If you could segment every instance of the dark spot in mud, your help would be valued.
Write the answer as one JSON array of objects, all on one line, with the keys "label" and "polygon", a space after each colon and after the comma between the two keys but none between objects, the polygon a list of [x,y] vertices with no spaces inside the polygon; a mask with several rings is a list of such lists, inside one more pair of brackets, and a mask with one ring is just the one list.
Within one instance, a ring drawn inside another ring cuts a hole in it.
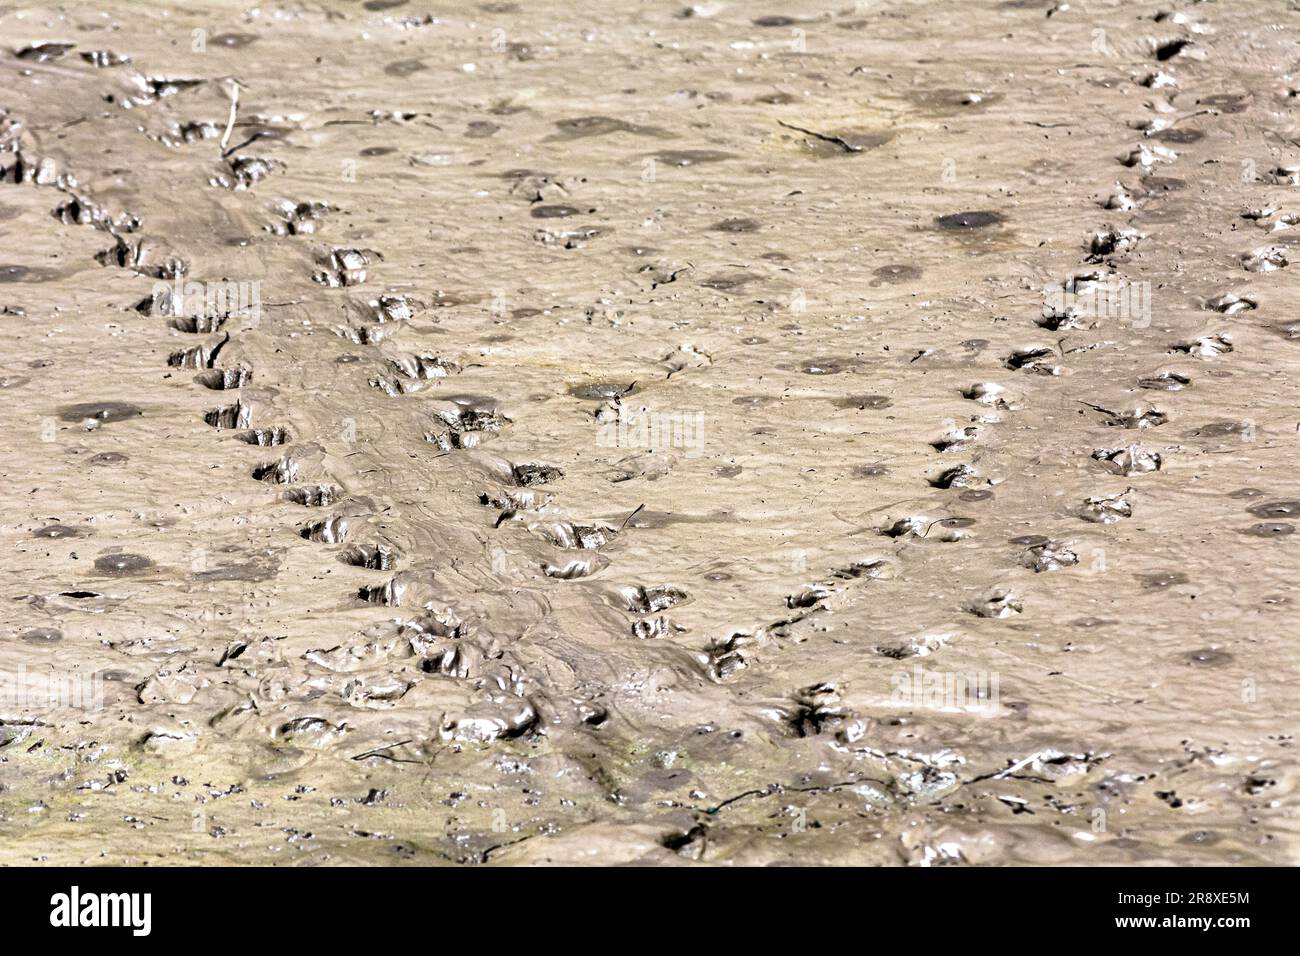
[{"label": "dark spot in mud", "polygon": [[369,11],[376,12],[397,8],[405,5],[410,0],[366,0],[363,4],[363,8]]},{"label": "dark spot in mud", "polygon": [[841,409],[878,410],[889,408],[893,403],[889,397],[881,395],[852,395],[831,400],[834,406]]},{"label": "dark spot in mud", "polygon": [[890,264],[875,269],[872,274],[877,279],[871,285],[888,284],[897,284],[917,280],[922,277],[922,270],[914,266],[903,264]]},{"label": "dark spot in mud", "polygon": [[19,640],[29,644],[38,645],[46,645],[61,642],[64,636],[60,629],[49,627],[38,627],[21,632],[18,636]]},{"label": "dark spot in mud", "polygon": [[85,537],[86,532],[79,529],[59,524],[50,524],[32,532],[32,537],[53,539]]},{"label": "dark spot in mud", "polygon": [[816,375],[830,375],[839,374],[852,369],[858,364],[855,359],[849,359],[833,357],[822,357],[805,360],[799,364],[798,369],[805,374]]},{"label": "dark spot in mud", "polygon": [[1188,661],[1194,664],[1206,666],[1222,666],[1234,661],[1233,656],[1226,652],[1208,648],[1204,648],[1188,652],[1185,656]]},{"label": "dark spot in mud", "polygon": [[761,227],[761,223],[755,219],[745,218],[733,218],[720,221],[708,227],[708,231],[732,233],[750,233],[758,231]]},{"label": "dark spot in mud", "polygon": [[888,467],[877,465],[856,465],[851,470],[852,477],[868,479],[886,476],[890,473]]},{"label": "dark spot in mud", "polygon": [[46,41],[32,44],[16,50],[14,55],[17,59],[38,62],[45,62],[60,58],[75,47],[75,43]]},{"label": "dark spot in mud", "polygon": [[412,75],[417,72],[427,69],[426,64],[419,60],[415,59],[409,59],[392,63],[385,67],[384,71],[386,75],[402,78]]},{"label": "dark spot in mud", "polygon": [[1155,43],[1154,52],[1158,61],[1166,61],[1177,55],[1186,47],[1195,42],[1189,37],[1177,37]]},{"label": "dark spot in mud", "polygon": [[1211,423],[1197,429],[1192,433],[1194,437],[1211,438],[1220,438],[1236,436],[1242,436],[1244,440],[1255,433],[1256,427],[1254,423],[1249,421],[1225,421]]},{"label": "dark spot in mud", "polygon": [[654,158],[667,165],[681,167],[724,161],[735,158],[734,154],[721,151],[701,149],[697,150],[666,150],[655,153]]},{"label": "dark spot in mud", "polygon": [[1152,138],[1168,143],[1181,144],[1187,144],[1194,143],[1202,139],[1205,135],[1202,131],[1191,129],[1166,129],[1152,134]]},{"label": "dark spot in mud", "polygon": [[393,154],[396,150],[392,147],[378,146],[376,147],[369,147],[362,149],[359,153],[360,157],[370,158]]},{"label": "dark spot in mud", "polygon": [[95,560],[94,565],[97,570],[105,574],[117,576],[123,576],[141,573],[154,567],[155,563],[150,559],[142,555],[127,553],[119,553],[104,556]]},{"label": "dark spot in mud", "polygon": [[140,416],[144,413],[139,407],[129,403],[114,401],[104,401],[61,406],[58,410],[61,420],[68,422],[79,422],[89,420],[94,420],[107,423],[121,421]]},{"label": "dark spot in mud", "polygon": [[1264,538],[1283,537],[1294,533],[1296,527],[1292,524],[1277,522],[1264,522],[1255,524],[1243,530],[1243,534]]},{"label": "dark spot in mud", "polygon": [[115,452],[105,452],[96,454],[89,459],[89,464],[93,466],[112,466],[122,464],[129,460],[128,455]]},{"label": "dark spot in mud", "polygon": [[800,22],[798,19],[784,15],[765,15],[754,19],[750,22],[755,26],[769,28],[774,28],[792,26]]},{"label": "dark spot in mud", "polygon": [[581,399],[605,400],[631,394],[635,391],[636,382],[626,383],[604,382],[603,381],[571,386],[568,390],[568,394]]},{"label": "dark spot in mud", "polygon": [[1005,219],[1000,213],[989,211],[968,211],[938,217],[935,222],[940,229],[958,231],[985,228],[1004,223]]},{"label": "dark spot in mud", "polygon": [[1201,98],[1196,101],[1198,105],[1214,109],[1226,114],[1240,113],[1246,109],[1250,98],[1248,94],[1215,94]]},{"label": "dark spot in mud", "polygon": [[989,500],[994,497],[994,492],[988,490],[976,489],[969,489],[964,491],[958,496],[958,500],[965,502],[981,502]]},{"label": "dark spot in mud", "polygon": [[1115,621],[1109,619],[1105,619],[1094,617],[1083,617],[1070,622],[1072,626],[1088,629],[1113,625]]},{"label": "dark spot in mud", "polygon": [[1300,501],[1290,500],[1282,500],[1255,505],[1247,509],[1249,513],[1260,518],[1286,518],[1300,516]]},{"label": "dark spot in mud", "polygon": [[1178,191],[1187,187],[1187,181],[1177,178],[1151,175],[1143,177],[1140,181],[1140,187],[1138,191],[1140,196]]},{"label": "dark spot in mud", "polygon": [[466,138],[477,139],[482,139],[489,138],[497,133],[501,127],[497,124],[487,121],[483,121],[479,120],[468,123],[464,134]]},{"label": "dark spot in mud", "polygon": [[53,270],[36,268],[13,264],[0,264],[0,283],[14,283],[27,281],[40,282],[47,281],[53,278],[58,274]]},{"label": "dark spot in mud", "polygon": [[580,214],[580,210],[575,207],[567,205],[537,205],[530,210],[530,216],[534,218],[545,219],[566,218],[575,215]]},{"label": "dark spot in mud", "polygon": [[711,276],[701,281],[699,285],[719,291],[730,291],[740,289],[759,278],[753,274],[742,272],[735,272]]},{"label": "dark spot in mud", "polygon": [[217,34],[209,40],[210,44],[235,49],[246,47],[258,41],[258,36],[254,34],[233,32]]},{"label": "dark spot in mud", "polygon": [[736,465],[721,466],[713,472],[718,478],[729,479],[734,478],[740,475],[743,471],[742,466]]},{"label": "dark spot in mud", "polygon": [[1188,583],[1189,579],[1187,575],[1181,572],[1165,571],[1138,575],[1137,578],[1142,587],[1148,590],[1163,590],[1174,586]]},{"label": "dark spot in mud", "polygon": [[1265,496],[1265,492],[1259,489],[1249,487],[1245,487],[1234,491],[1228,494],[1228,497],[1236,499],[1248,499]]}]

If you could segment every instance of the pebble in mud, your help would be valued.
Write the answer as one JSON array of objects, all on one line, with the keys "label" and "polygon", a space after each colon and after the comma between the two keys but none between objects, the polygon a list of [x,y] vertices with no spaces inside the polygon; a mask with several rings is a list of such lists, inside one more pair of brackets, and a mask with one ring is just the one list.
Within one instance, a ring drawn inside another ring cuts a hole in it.
[{"label": "pebble in mud", "polygon": [[150,559],[139,554],[123,553],[117,553],[97,558],[94,563],[96,570],[104,574],[115,576],[125,576],[141,573],[155,567],[155,563]]}]

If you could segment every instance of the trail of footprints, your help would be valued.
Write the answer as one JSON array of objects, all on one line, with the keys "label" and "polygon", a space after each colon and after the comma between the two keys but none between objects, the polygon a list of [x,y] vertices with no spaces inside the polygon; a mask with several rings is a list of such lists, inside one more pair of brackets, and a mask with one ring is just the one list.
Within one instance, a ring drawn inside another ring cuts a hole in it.
[{"label": "trail of footprints", "polygon": [[[422,672],[492,684],[512,701],[509,708],[452,715],[441,728],[446,740],[487,740],[524,734],[540,723],[522,667],[489,635],[477,643],[473,625],[427,601],[412,618],[373,626],[359,641],[307,652],[307,661],[332,673],[351,675],[393,656],[416,655]],[[238,395],[204,413],[204,423],[256,448],[287,448],[279,457],[252,465],[249,478],[277,487],[291,504],[332,513],[303,522],[297,533],[306,543],[339,547],[338,561],[391,577],[359,588],[357,601],[402,608],[419,580],[400,575],[406,555],[390,541],[352,539],[372,509],[359,506],[327,476],[309,478],[306,465],[319,446],[299,445],[286,425],[256,421],[254,404]],[[896,574],[898,550],[910,539],[960,543],[972,522],[958,515],[912,514],[898,517],[878,530],[896,554],[868,558],[828,571],[823,579],[786,598],[787,614],[763,626],[718,640],[700,652],[701,669],[715,682],[730,681],[752,664],[759,649],[827,606],[846,587]],[[497,512],[492,529],[503,534],[516,522],[564,554],[541,566],[543,576],[565,582],[588,577],[609,564],[600,551],[627,528],[553,517],[554,494],[548,488],[564,476],[555,466],[523,461],[496,468],[497,487],[480,493],[481,504]],[[142,222],[128,213],[112,213],[79,192],[75,176],[18,152],[15,163],[0,174],[3,181],[52,186],[68,196],[52,212],[60,222],[92,226],[111,235],[114,243],[96,257],[101,263],[163,280],[187,275],[187,265],[173,251],[138,234]],[[195,382],[208,390],[238,392],[254,381],[254,368],[219,365],[233,339],[228,315],[179,315],[175,304],[153,295],[136,306],[144,316],[168,316],[170,329],[203,339],[168,355],[168,366],[195,371]],[[456,394],[434,407],[424,439],[438,455],[475,449],[511,423],[491,399]],[[983,410],[936,435],[930,445],[940,457],[964,455],[979,447],[984,432],[1018,409],[1014,390],[987,380],[971,384],[961,396]],[[1117,261],[1151,238],[1132,227],[1104,224],[1083,242],[1083,270],[1060,281],[1062,293],[1088,296],[1120,274]],[[849,743],[861,739],[861,725],[843,706],[833,681],[795,691],[787,718],[791,734],[804,737],[833,730]],[[387,294],[343,304],[353,320],[336,331],[347,340],[378,351],[414,315],[418,305],[404,296]],[[415,353],[384,357],[369,385],[396,399],[429,389],[465,370],[443,355]],[[627,585],[614,591],[635,639],[658,639],[679,631],[664,612],[689,600],[684,590],[667,585]],[[1138,481],[1162,470],[1164,455],[1137,442],[1119,439],[1107,446],[1080,450],[1113,476]],[[314,265],[313,280],[332,290],[361,286],[379,251],[336,247]],[[1080,563],[1072,542],[1030,534],[1016,539],[1015,565],[1041,574],[1062,571]],[[1068,353],[1059,340],[1028,343],[1003,357],[1003,368],[1016,375],[1060,376]],[[1181,122],[1161,113],[1142,129],[1144,139],[1116,159],[1146,178],[1156,166],[1178,162],[1176,150],[1150,140]],[[1140,499],[1133,487],[1101,490],[1076,504],[1079,519],[1104,526],[1130,518]],[[236,153],[209,180],[216,187],[246,192],[282,168],[277,161]],[[288,237],[318,233],[331,209],[321,202],[279,202],[271,234]],[[1168,424],[1169,416],[1157,403],[1139,402],[1124,409],[1087,405],[1105,426],[1138,433]],[[1218,329],[1169,345],[1170,355],[1213,361],[1234,352],[1232,332]],[[972,462],[941,463],[925,481],[932,490],[978,490],[990,482]],[[346,683],[344,697],[353,702],[397,701],[410,687],[381,673]],[[1024,612],[1024,598],[996,585],[963,609],[981,618],[1006,619]],[[1113,213],[1135,213],[1161,195],[1149,186],[1119,184],[1100,204]],[[1091,319],[1075,309],[1048,307],[1033,323],[1043,333],[1063,334],[1088,328]],[[1263,245],[1240,253],[1242,270],[1260,275],[1289,266],[1287,250],[1279,245]],[[275,730],[280,738],[327,740],[342,731],[321,718],[305,715],[285,722]],[[1249,513],[1264,520],[1251,534],[1285,533],[1282,519],[1300,514],[1300,502],[1252,504]],[[1260,307],[1254,296],[1235,289],[1207,301],[1206,310],[1225,317],[1241,316]],[[1194,384],[1183,371],[1161,370],[1137,380],[1142,391],[1178,391]],[[135,108],[184,88],[183,82],[147,77],[128,101]],[[1268,233],[1296,224],[1296,216],[1261,207],[1244,215]],[[1194,40],[1188,35],[1153,43],[1153,56],[1162,64],[1176,63]],[[188,143],[221,135],[212,125],[190,124],[176,130],[177,142]],[[1138,81],[1155,92],[1176,86],[1173,76],[1159,68]],[[1265,174],[1265,182],[1300,183],[1298,167],[1279,167]],[[615,387],[597,394],[605,413],[616,409],[622,393]],[[669,374],[691,368],[690,356],[668,355]],[[598,708],[584,704],[583,723],[598,724],[605,718]],[[961,228],[987,227],[977,213],[962,213]],[[1285,338],[1300,339],[1300,322],[1279,330]],[[884,646],[880,653],[904,656],[907,650]],[[251,654],[246,643],[226,654]]]}]

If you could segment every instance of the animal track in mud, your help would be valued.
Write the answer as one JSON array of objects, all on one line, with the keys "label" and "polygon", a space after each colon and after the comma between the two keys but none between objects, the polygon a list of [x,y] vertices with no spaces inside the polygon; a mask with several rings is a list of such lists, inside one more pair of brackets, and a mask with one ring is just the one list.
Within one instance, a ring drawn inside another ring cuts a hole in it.
[{"label": "animal track in mud", "polygon": [[966,605],[966,610],[975,615],[981,617],[995,619],[1004,619],[1023,612],[1023,603],[1010,590],[998,588]]},{"label": "animal track in mud", "polygon": [[1128,496],[1133,491],[1130,489],[1125,492],[1103,496],[1096,496],[1085,499],[1080,510],[1080,517],[1093,523],[1110,524],[1132,516],[1132,506]]},{"label": "animal track in mud", "polygon": [[1134,229],[1128,228],[1118,229],[1108,228],[1094,234],[1089,241],[1087,262],[1100,262],[1111,256],[1123,255],[1131,251],[1145,236]]},{"label": "animal track in mud", "polygon": [[1084,402],[1083,404],[1106,415],[1104,424],[1111,427],[1122,427],[1126,429],[1141,429],[1157,427],[1166,423],[1169,419],[1167,414],[1153,406],[1139,403],[1132,408],[1121,411],[1116,411],[1103,407]]},{"label": "animal track in mud", "polygon": [[598,554],[587,557],[575,558],[567,560],[562,563],[556,562],[547,562],[541,567],[546,577],[563,580],[573,580],[590,576],[602,570],[609,565],[609,560],[603,556]]},{"label": "animal track in mud", "polygon": [[345,542],[349,532],[350,522],[346,516],[334,516],[312,522],[300,529],[299,533],[302,538],[315,542],[334,544]]},{"label": "animal track in mud", "polygon": [[336,503],[339,497],[339,492],[337,488],[327,485],[318,485],[306,487],[292,488],[286,491],[284,495],[285,500],[305,507],[326,507]]},{"label": "animal track in mud", "polygon": [[433,411],[444,427],[438,430],[426,433],[425,440],[438,446],[444,452],[478,446],[485,435],[496,433],[511,420],[499,412],[496,400],[472,396],[454,396],[449,398],[442,408]]},{"label": "animal track in mud", "polygon": [[1190,355],[1197,358],[1206,359],[1213,358],[1233,351],[1233,345],[1229,333],[1219,333],[1211,335],[1201,336],[1193,340],[1171,344],[1170,351]]},{"label": "animal track in mud", "polygon": [[261,428],[246,432],[237,436],[240,441],[248,444],[266,447],[277,446],[288,443],[291,439],[290,431],[281,426],[276,426],[269,428]]},{"label": "animal track in mud", "polygon": [[169,322],[170,327],[183,333],[196,334],[215,333],[221,331],[229,316],[221,315],[219,316],[184,316],[173,319]]},{"label": "animal track in mud", "polygon": [[295,482],[297,478],[298,468],[298,461],[286,455],[280,460],[255,467],[251,473],[252,478],[259,481],[277,484],[287,484]]},{"label": "animal track in mud", "polygon": [[1179,391],[1188,387],[1192,384],[1191,378],[1180,373],[1169,371],[1165,371],[1152,376],[1142,378],[1138,380],[1138,387],[1149,390]]},{"label": "animal track in mud", "polygon": [[240,366],[223,369],[210,369],[195,376],[195,381],[206,388],[213,390],[225,390],[238,389],[250,384],[253,378],[253,372],[251,368]]},{"label": "animal track in mud", "polygon": [[1270,272],[1279,270],[1286,267],[1289,263],[1285,249],[1276,246],[1253,250],[1241,256],[1241,264],[1246,271],[1255,272]]},{"label": "animal track in mud", "polygon": [[1094,450],[1091,457],[1096,460],[1107,470],[1116,475],[1128,476],[1156,471],[1161,468],[1163,460],[1160,454],[1134,444],[1121,448],[1103,448]]},{"label": "animal track in mud", "polygon": [[1022,370],[1040,374],[1059,375],[1061,371],[1061,367],[1053,362],[1057,354],[1055,348],[1051,346],[1031,346],[1026,348],[1018,349],[1010,353],[1003,362],[1006,368],[1013,370]]},{"label": "animal track in mud", "polygon": [[948,453],[963,450],[978,438],[979,431],[976,426],[966,426],[951,429],[930,443],[931,447],[942,453]]},{"label": "animal track in mud", "polygon": [[94,260],[102,265],[128,269],[140,275],[162,280],[176,279],[188,273],[188,263],[165,247],[151,240],[142,239],[132,243],[117,235],[113,246],[96,254]]},{"label": "animal track in mud", "polygon": [[407,586],[403,581],[393,578],[381,585],[369,586],[363,586],[358,591],[358,598],[364,602],[374,604],[393,607],[400,606]]},{"label": "animal track in mud", "polygon": [[284,164],[276,160],[248,155],[237,155],[225,159],[223,171],[213,176],[209,181],[210,185],[235,191],[244,191],[250,189],[267,177],[284,169]]},{"label": "animal track in mud", "polygon": [[388,571],[393,569],[400,556],[391,546],[383,544],[361,545],[350,548],[339,554],[339,559],[342,563],[367,569]]},{"label": "animal track in mud", "polygon": [[1020,564],[1038,573],[1055,571],[1077,565],[1079,560],[1077,554],[1065,543],[1049,540],[1045,540],[1030,545],[1020,558]]},{"label": "animal track in mud", "polygon": [[212,369],[221,351],[230,340],[229,333],[223,333],[217,341],[191,347],[171,353],[168,359],[168,366],[192,369]]},{"label": "animal track in mud", "polygon": [[929,485],[936,488],[945,489],[969,487],[982,481],[973,468],[966,464],[961,464],[944,469],[936,476],[928,480]]},{"label": "animal track in mud", "polygon": [[53,210],[53,216],[65,225],[88,225],[115,234],[136,232],[142,224],[138,217],[125,213],[114,216],[102,207],[87,199],[73,195]]},{"label": "animal track in mud", "polygon": [[233,404],[216,408],[205,413],[204,420],[208,425],[218,429],[237,429],[250,427],[252,409],[241,400]]},{"label": "animal track in mud", "polygon": [[579,524],[571,522],[557,522],[537,527],[539,533],[553,545],[565,549],[598,550],[612,541],[619,531],[611,526],[598,524]]},{"label": "animal track in mud", "polygon": [[332,288],[350,287],[366,282],[368,266],[375,260],[382,260],[382,255],[370,249],[334,248],[321,261],[323,269],[313,275],[313,281]]},{"label": "animal track in mud", "polygon": [[321,202],[294,202],[283,199],[273,207],[281,220],[267,227],[268,231],[283,236],[309,235],[317,232],[324,216],[333,209],[329,204]]},{"label": "animal track in mud", "polygon": [[1205,306],[1210,310],[1230,315],[1234,315],[1253,310],[1258,309],[1258,301],[1252,297],[1242,296],[1232,293],[1225,293],[1208,301]]}]

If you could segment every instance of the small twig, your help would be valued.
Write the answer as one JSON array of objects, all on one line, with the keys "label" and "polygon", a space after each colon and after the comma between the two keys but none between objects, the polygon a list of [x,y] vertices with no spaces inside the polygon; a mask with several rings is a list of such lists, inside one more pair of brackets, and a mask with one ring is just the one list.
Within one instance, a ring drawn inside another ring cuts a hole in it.
[{"label": "small twig", "polygon": [[240,86],[239,81],[232,77],[224,84],[231,98],[231,103],[227,126],[220,142],[220,148],[224,152],[229,142],[236,120],[238,105],[238,99]]}]

